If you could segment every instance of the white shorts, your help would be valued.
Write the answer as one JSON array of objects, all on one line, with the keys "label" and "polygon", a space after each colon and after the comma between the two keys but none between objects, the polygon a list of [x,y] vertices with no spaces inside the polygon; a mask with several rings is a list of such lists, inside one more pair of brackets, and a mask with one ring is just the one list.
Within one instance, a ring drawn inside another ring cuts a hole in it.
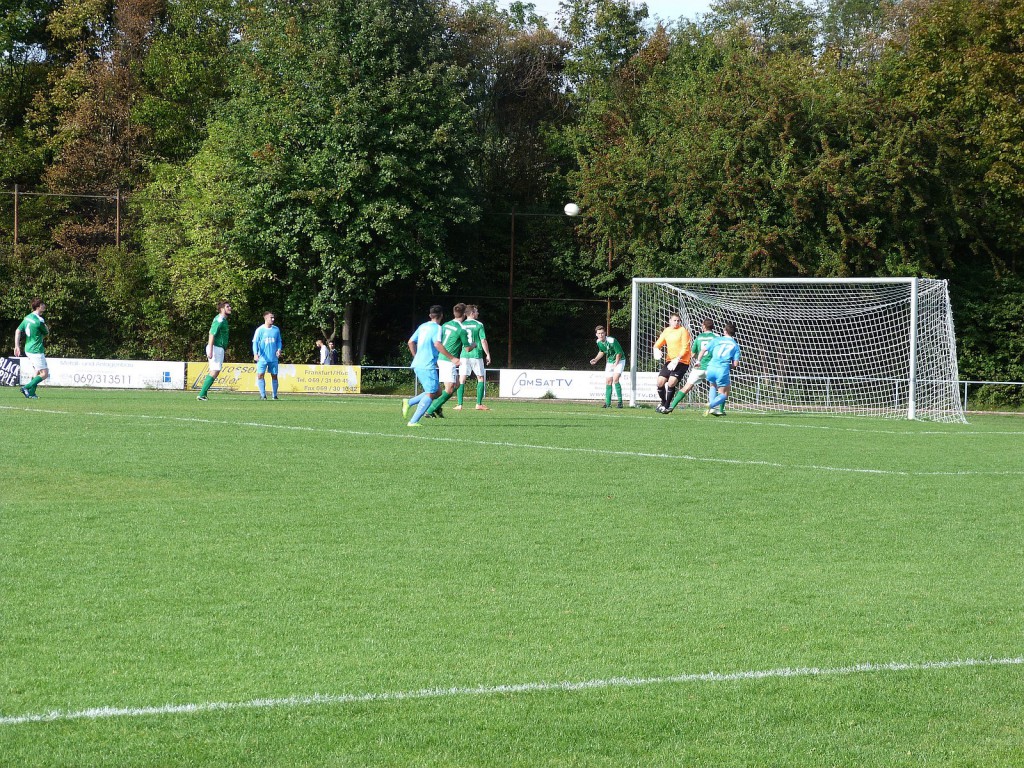
[{"label": "white shorts", "polygon": [[213,356],[208,358],[209,369],[210,373],[218,372],[222,370],[224,363],[225,352],[224,348],[215,346],[212,348]]},{"label": "white shorts", "polygon": [[468,377],[471,371],[478,379],[483,380],[485,377],[484,358],[461,358],[459,373],[463,377]]},{"label": "white shorts", "polygon": [[621,375],[624,370],[625,362],[624,358],[617,363],[611,362],[606,363],[605,372],[607,376]]},{"label": "white shorts", "polygon": [[454,364],[446,358],[439,357],[437,363],[440,383],[456,383],[456,372]]},{"label": "white shorts", "polygon": [[706,370],[698,368],[691,368],[686,381],[686,385],[691,386],[702,380],[706,380]]},{"label": "white shorts", "polygon": [[26,355],[34,372],[37,372],[44,369],[48,369],[48,364],[44,353],[26,353]]}]

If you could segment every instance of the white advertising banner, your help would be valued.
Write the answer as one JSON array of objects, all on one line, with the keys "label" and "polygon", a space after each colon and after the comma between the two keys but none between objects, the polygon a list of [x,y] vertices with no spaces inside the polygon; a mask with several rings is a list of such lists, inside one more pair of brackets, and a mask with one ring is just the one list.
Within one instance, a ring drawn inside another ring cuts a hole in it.
[{"label": "white advertising banner", "polygon": [[[541,399],[547,398],[585,400],[603,400],[605,396],[605,376],[603,365],[600,370],[580,371],[516,369],[501,369],[499,373],[499,397],[506,398]],[[637,373],[637,402],[653,402],[658,400],[656,389],[657,373]],[[626,369],[620,379],[624,401],[630,401],[630,373]]]},{"label": "white advertising banner", "polygon": [[[185,386],[185,362],[78,359],[72,358],[48,358],[49,377],[42,386],[109,388],[114,389],[174,389],[183,390]],[[29,360],[25,357],[21,361],[21,381],[24,385],[32,378],[33,372]]]}]

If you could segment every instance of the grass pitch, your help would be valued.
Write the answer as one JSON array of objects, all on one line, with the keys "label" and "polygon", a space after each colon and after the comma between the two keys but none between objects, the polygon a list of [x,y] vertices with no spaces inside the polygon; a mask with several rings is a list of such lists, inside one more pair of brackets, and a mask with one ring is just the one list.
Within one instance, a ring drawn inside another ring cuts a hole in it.
[{"label": "grass pitch", "polygon": [[1024,421],[976,416],[969,425],[731,413],[726,419],[560,403],[492,403],[492,412],[454,411],[416,431],[405,428],[397,399],[292,397],[273,402],[215,393],[206,404],[185,393],[75,391],[41,388],[41,399],[28,404],[13,389],[0,405],[7,454],[0,483],[0,765],[480,765],[1017,766],[1024,762],[1024,534],[1021,521]]}]

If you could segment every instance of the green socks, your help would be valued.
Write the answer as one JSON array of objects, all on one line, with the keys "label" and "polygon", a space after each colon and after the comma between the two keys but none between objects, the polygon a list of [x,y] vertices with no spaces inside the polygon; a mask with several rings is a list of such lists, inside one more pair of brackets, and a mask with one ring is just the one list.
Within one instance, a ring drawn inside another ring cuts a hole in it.
[{"label": "green socks", "polygon": [[623,400],[622,395],[622,388],[620,382],[615,382],[614,387],[615,394],[618,402],[621,406]]},{"label": "green socks", "polygon": [[675,396],[674,396],[670,405],[670,408],[674,409],[683,399],[686,395],[681,390],[676,392]]},{"label": "green socks", "polygon": [[33,395],[37,394],[36,393],[36,388],[38,384],[42,381],[42,377],[36,376],[26,385],[26,389]]},{"label": "green socks", "polygon": [[605,406],[609,408],[611,403],[612,389],[612,385],[607,384],[605,388]]},{"label": "green socks", "polygon": [[452,397],[452,393],[443,390],[441,394],[438,398],[434,399],[424,415],[430,415],[442,407],[444,403],[448,401]]},{"label": "green socks", "polygon": [[200,394],[201,397],[206,397],[209,389],[215,380],[215,376],[207,375],[202,386]]},{"label": "green socks", "polygon": [[[486,390],[486,383],[482,381],[477,381],[477,405],[482,404]],[[459,406],[463,405],[465,385],[464,383],[457,388],[457,400]]]}]

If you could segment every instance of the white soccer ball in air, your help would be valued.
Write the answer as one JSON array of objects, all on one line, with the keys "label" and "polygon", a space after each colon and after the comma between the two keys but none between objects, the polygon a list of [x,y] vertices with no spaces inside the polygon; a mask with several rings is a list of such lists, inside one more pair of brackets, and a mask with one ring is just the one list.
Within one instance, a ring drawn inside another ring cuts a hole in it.
[{"label": "white soccer ball in air", "polygon": [[564,212],[567,216],[574,217],[580,215],[580,209],[578,205],[574,203],[569,203],[564,206]]}]

